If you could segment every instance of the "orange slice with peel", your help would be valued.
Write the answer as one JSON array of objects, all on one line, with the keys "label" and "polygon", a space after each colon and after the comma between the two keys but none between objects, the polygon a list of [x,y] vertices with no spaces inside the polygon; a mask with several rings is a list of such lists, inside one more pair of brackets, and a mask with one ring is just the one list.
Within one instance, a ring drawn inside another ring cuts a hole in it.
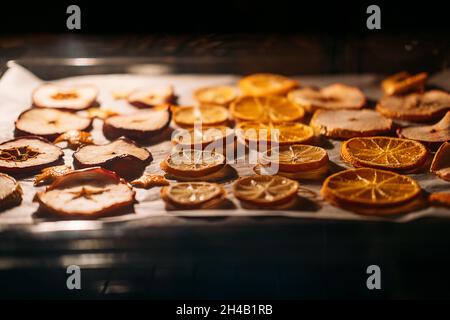
[{"label": "orange slice with peel", "polygon": [[194,91],[194,97],[200,104],[211,105],[215,105],[226,106],[233,101],[237,97],[237,93],[236,89],[230,86],[215,86],[211,87],[206,87],[200,88]]},{"label": "orange slice with peel", "polygon": [[326,151],[322,148],[316,146],[304,145],[292,145],[288,146],[283,146],[267,150],[262,157],[262,161],[266,163],[276,163],[278,166],[280,171],[289,172],[307,171],[319,168],[327,164],[329,159]]},{"label": "orange slice with peel", "polygon": [[189,147],[193,147],[199,145],[204,148],[212,143],[217,143],[221,146],[228,141],[233,141],[234,134],[234,130],[228,127],[224,126],[220,126],[216,127],[208,127],[199,129],[195,128],[187,129],[182,129],[178,130],[173,134],[172,139],[172,143],[183,146]]},{"label": "orange slice with peel", "polygon": [[207,208],[212,206],[223,200],[226,193],[224,189],[219,184],[206,182],[180,182],[161,188],[161,196],[163,200],[179,209],[192,209]]},{"label": "orange slice with peel", "polygon": [[228,111],[225,107],[221,106],[202,106],[198,107],[190,106],[178,106],[172,107],[173,115],[173,119],[176,124],[181,127],[192,127],[197,124],[204,126],[218,126],[226,124],[228,120]]},{"label": "orange slice with peel", "polygon": [[288,203],[296,196],[299,186],[298,182],[284,177],[278,176],[255,175],[253,176],[241,178],[235,182],[232,188],[235,197],[246,203],[260,207],[269,207],[281,205]]},{"label": "orange slice with peel", "polygon": [[253,121],[279,123],[281,122],[296,121],[303,119],[304,115],[304,111],[302,107],[290,101],[284,97],[256,97],[247,96],[236,99],[230,106],[230,112],[234,119],[238,121]]},{"label": "orange slice with peel", "polygon": [[189,149],[174,152],[167,157],[161,164],[161,168],[168,173],[176,176],[189,177],[197,177],[206,176],[219,170],[225,165],[225,158],[222,154],[214,152]]},{"label": "orange slice with peel", "polygon": [[306,125],[299,123],[292,123],[266,124],[258,122],[241,122],[236,127],[236,135],[246,141],[247,143],[252,142],[258,142],[265,141],[269,143],[275,142],[280,145],[289,145],[307,143],[311,142],[314,137],[314,133],[312,128]]},{"label": "orange slice with peel", "polygon": [[298,87],[298,82],[289,78],[279,75],[263,73],[249,75],[243,78],[239,82],[239,87],[244,95],[255,96],[263,96],[280,95],[284,95],[294,88]]},{"label": "orange slice with peel", "polygon": [[342,144],[341,151],[341,155],[344,160],[356,167],[368,167],[392,170],[412,170],[421,167],[427,159],[428,152],[425,146],[421,143],[413,140],[389,137],[357,137],[346,141]]},{"label": "orange slice with peel", "polygon": [[321,192],[324,198],[334,203],[342,205],[344,208],[353,206],[384,207],[394,206],[406,203],[418,196],[421,192],[419,184],[412,178],[389,171],[369,168],[359,168],[342,171],[329,176],[325,181],[322,187]]}]

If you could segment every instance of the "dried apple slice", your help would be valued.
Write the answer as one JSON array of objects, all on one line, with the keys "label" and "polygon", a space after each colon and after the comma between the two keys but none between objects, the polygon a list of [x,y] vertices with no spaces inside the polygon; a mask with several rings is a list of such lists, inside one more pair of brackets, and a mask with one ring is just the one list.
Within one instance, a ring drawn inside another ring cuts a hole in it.
[{"label": "dried apple slice", "polygon": [[349,86],[342,84],[333,84],[320,89],[316,89],[307,87],[291,91],[288,95],[288,99],[304,108],[308,112],[313,112],[319,109],[335,110],[338,109],[360,109],[365,105],[366,101],[365,95],[357,87]]},{"label": "dried apple slice", "polygon": [[15,136],[32,135],[40,136],[52,141],[62,134],[71,130],[88,131],[91,129],[92,119],[80,116],[73,113],[52,109],[44,108],[33,108],[23,112],[18,118],[15,123]]},{"label": "dried apple slice", "polygon": [[10,174],[27,174],[35,172],[39,172],[42,168],[54,165],[61,161],[62,161],[63,153],[62,149],[43,138],[35,136],[26,136],[3,142],[0,146],[0,171]]},{"label": "dried apple slice", "polygon": [[327,137],[338,139],[346,139],[356,137],[380,135],[388,133],[392,128],[393,124],[392,120],[386,118],[372,110],[317,110],[314,114],[311,120],[310,125],[314,130],[316,134],[321,134]]},{"label": "dried apple slice", "polygon": [[389,118],[417,122],[425,122],[437,119],[443,116],[450,108],[450,94],[444,91],[438,90],[431,90],[424,93],[413,93],[403,96],[386,96],[381,99],[377,105],[376,110],[380,113]]},{"label": "dried apple slice", "polygon": [[99,166],[115,172],[122,177],[129,179],[135,178],[141,175],[148,163],[150,163],[152,159],[151,153],[146,149],[139,146],[133,141],[127,138],[122,137],[108,144],[102,145],[86,145],[81,147],[73,154],[74,164],[74,168],[83,168]]},{"label": "dried apple slice", "polygon": [[106,137],[111,140],[124,136],[134,140],[147,140],[156,137],[166,129],[170,125],[171,115],[170,109],[155,110],[146,110],[127,115],[121,115],[109,117],[104,121],[103,132]]},{"label": "dried apple slice", "polygon": [[174,92],[172,86],[160,86],[158,87],[154,87],[147,89],[143,89],[137,90],[131,93],[127,97],[127,101],[132,105],[139,108],[151,108],[155,106],[163,104],[172,103],[175,97]]},{"label": "dried apple slice", "polygon": [[98,94],[98,89],[92,85],[79,85],[67,86],[48,83],[40,86],[33,92],[32,97],[33,105],[37,107],[72,110],[76,111],[86,109],[95,104]]},{"label": "dried apple slice", "polygon": [[17,181],[12,177],[6,174],[0,173],[0,210],[4,210],[17,205],[21,203],[22,197],[23,192],[21,187]]},{"label": "dried apple slice", "polygon": [[441,143],[446,141],[450,141],[450,110],[439,122],[433,125],[421,126],[416,126],[404,128],[399,130],[398,133],[400,137],[406,138],[427,143]]},{"label": "dried apple slice", "polygon": [[73,171],[56,179],[46,190],[37,193],[35,199],[39,204],[40,210],[63,217],[71,218],[92,218],[122,212],[123,210],[131,207],[135,200],[135,192],[129,184],[113,172],[98,167]]},{"label": "dried apple slice", "polygon": [[434,157],[431,165],[430,170],[432,172],[442,179],[450,182],[450,142],[444,142],[441,146],[436,153]]}]

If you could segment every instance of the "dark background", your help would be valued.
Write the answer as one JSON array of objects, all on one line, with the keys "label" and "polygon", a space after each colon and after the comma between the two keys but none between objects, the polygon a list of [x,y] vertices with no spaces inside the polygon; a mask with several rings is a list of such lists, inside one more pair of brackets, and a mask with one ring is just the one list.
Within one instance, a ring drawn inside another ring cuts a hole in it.
[{"label": "dark background", "polygon": [[[0,59],[4,61],[21,58],[56,57],[184,57],[232,59],[235,68],[225,67],[226,71],[243,74],[261,71],[269,71],[290,74],[331,73],[361,73],[365,72],[390,73],[400,70],[437,72],[447,67],[450,60],[450,50],[448,14],[444,2],[432,0],[421,3],[406,1],[344,1],[264,1],[141,1],[131,0],[126,2],[104,1],[48,1],[30,2],[8,1],[2,4],[2,16],[0,23]],[[70,31],[66,29],[66,9],[69,4],[78,4],[81,8],[82,31]],[[366,28],[367,6],[374,3],[381,7],[382,30],[370,30]]]}]

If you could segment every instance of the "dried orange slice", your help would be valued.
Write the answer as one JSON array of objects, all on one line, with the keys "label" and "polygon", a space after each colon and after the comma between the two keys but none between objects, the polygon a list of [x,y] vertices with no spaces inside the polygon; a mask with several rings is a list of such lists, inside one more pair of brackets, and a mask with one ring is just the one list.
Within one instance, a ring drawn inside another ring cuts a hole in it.
[{"label": "dried orange slice", "polygon": [[395,170],[410,170],[419,168],[426,160],[428,152],[425,146],[419,142],[412,140],[389,137],[357,137],[349,140],[343,143],[341,149],[341,155],[344,160],[356,167],[368,167]]},{"label": "dried orange slice", "polygon": [[228,86],[215,86],[213,87],[206,87],[200,88],[194,91],[194,98],[201,104],[209,105],[213,105],[228,106],[237,96],[237,92],[235,88]]},{"label": "dried orange slice", "polygon": [[329,159],[326,151],[322,148],[316,146],[304,145],[292,145],[290,146],[282,146],[278,148],[272,148],[265,152],[262,157],[262,161],[266,163],[274,163],[278,164],[279,170],[286,172],[294,172],[307,171],[319,168],[327,164]]},{"label": "dried orange slice", "polygon": [[292,123],[266,124],[258,122],[241,122],[236,127],[236,135],[245,140],[247,143],[252,142],[258,142],[265,141],[269,143],[274,141],[280,145],[289,145],[307,143],[311,142],[314,136],[313,129],[306,125],[299,123]]},{"label": "dried orange slice", "polygon": [[301,106],[308,112],[313,112],[318,109],[329,109],[333,110],[340,109],[360,109],[366,104],[366,99],[361,90],[356,87],[349,86],[342,84],[334,84],[318,89],[306,87],[292,91],[288,94],[288,99]]},{"label": "dried orange slice", "polygon": [[434,157],[431,165],[430,170],[432,172],[442,179],[450,182],[450,142],[444,142],[440,147],[436,153]]},{"label": "dried orange slice", "polygon": [[359,206],[380,207],[385,207],[402,204],[411,200],[418,196],[421,192],[420,185],[412,178],[389,171],[369,168],[359,168],[342,171],[329,176],[324,183],[321,192],[324,198],[332,202],[349,208],[353,205]]},{"label": "dried orange slice", "polygon": [[89,132],[87,132],[76,130],[69,130],[56,138],[54,141],[55,144],[66,141],[67,143],[67,147],[71,148],[72,149],[76,149],[81,146],[83,145],[87,145],[94,144],[94,142],[92,136]]},{"label": "dried orange slice", "polygon": [[383,92],[387,95],[397,95],[406,93],[414,91],[423,91],[424,86],[426,79],[427,81],[428,74],[424,72],[414,75],[412,75],[407,72],[400,72],[383,80],[381,85]]},{"label": "dried orange slice", "polygon": [[160,175],[156,175],[148,173],[144,173],[141,177],[130,182],[131,185],[138,188],[150,189],[150,188],[158,186],[165,186],[169,185],[169,183],[164,177]]},{"label": "dried orange slice", "polygon": [[279,75],[263,73],[246,76],[239,81],[239,87],[244,95],[255,96],[283,95],[287,93],[294,88],[298,87],[298,82],[289,78]]},{"label": "dried orange slice", "polygon": [[203,106],[197,107],[185,106],[183,107],[176,107],[172,108],[173,112],[173,118],[176,124],[181,127],[192,127],[196,124],[200,124],[203,126],[218,126],[226,124],[228,120],[228,111],[225,107],[219,106]]},{"label": "dried orange slice", "polygon": [[430,194],[429,199],[429,200],[433,205],[442,206],[449,208],[450,208],[450,192],[438,192]]},{"label": "dried orange slice", "polygon": [[255,175],[254,176],[246,177],[240,179],[234,183],[232,190],[236,198],[246,203],[260,207],[270,207],[277,206],[289,203],[296,195],[299,187],[298,182],[284,177],[279,176]]},{"label": "dried orange slice", "polygon": [[450,109],[450,94],[444,91],[438,90],[431,90],[424,93],[413,93],[403,96],[386,96],[381,99],[377,105],[376,110],[380,113],[387,117],[395,119],[419,122],[425,122],[440,118]]},{"label": "dried orange slice", "polygon": [[199,145],[204,148],[212,143],[218,143],[217,147],[221,146],[228,141],[233,141],[234,137],[234,130],[228,127],[224,126],[219,126],[217,127],[208,127],[200,129],[196,128],[186,129],[177,130],[173,135],[172,139],[172,143],[183,146],[192,147]]},{"label": "dried orange slice", "polygon": [[223,187],[215,183],[203,182],[183,182],[179,183],[176,183],[161,189],[161,196],[163,200],[179,209],[190,209],[207,208],[212,206],[223,200],[226,193]]},{"label": "dried orange slice", "polygon": [[186,150],[177,151],[169,155],[161,164],[161,168],[165,171],[176,176],[189,177],[200,177],[209,175],[221,169],[225,164],[225,157],[220,153],[190,149]]},{"label": "dried orange slice", "polygon": [[304,111],[302,107],[290,101],[284,97],[253,97],[247,96],[236,99],[230,106],[230,112],[234,119],[238,121],[249,121],[270,122],[275,123],[301,120],[304,116]]}]

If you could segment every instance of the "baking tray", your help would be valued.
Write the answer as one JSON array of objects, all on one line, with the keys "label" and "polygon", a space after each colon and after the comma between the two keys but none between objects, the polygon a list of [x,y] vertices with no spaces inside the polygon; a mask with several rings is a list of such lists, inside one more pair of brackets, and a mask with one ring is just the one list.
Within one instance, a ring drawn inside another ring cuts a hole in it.
[{"label": "baking tray", "polygon": [[[356,230],[359,237],[362,230],[369,230],[366,240],[371,241],[370,234],[374,235],[380,230],[392,229],[392,226],[384,227],[388,221],[405,222],[421,217],[447,226],[446,219],[437,218],[429,214],[413,216],[414,219],[372,219],[355,215],[353,219],[319,219],[305,215],[300,217],[278,216],[272,212],[260,212],[256,215],[233,216],[220,214],[216,216],[202,217],[200,213],[193,217],[187,217],[183,214],[175,215],[169,212],[165,214],[136,220],[128,219],[105,223],[97,221],[33,221],[27,224],[9,224],[0,228],[0,236],[3,240],[0,245],[0,253],[14,256],[19,248],[23,252],[35,251],[70,250],[77,252],[84,252],[94,250],[117,250],[121,252],[130,248],[161,247],[163,238],[170,244],[179,246],[182,241],[190,243],[207,238],[210,244],[217,243],[223,244],[230,237],[228,245],[239,246],[239,241],[251,237],[264,246],[266,233],[271,231],[271,244],[289,242],[296,243],[301,239],[315,238],[323,236],[323,232],[335,228],[339,230]],[[9,61],[5,69],[23,66],[45,80],[53,80],[67,77],[98,74],[132,74],[146,77],[167,76],[174,74],[185,74],[191,76],[222,74],[227,70],[232,73],[239,74],[232,61],[226,59],[210,60],[191,58],[161,58],[152,59],[140,58],[87,58],[65,59],[41,58]],[[324,84],[335,82],[343,82],[357,85],[364,88],[369,99],[375,100],[379,94],[378,85],[381,75],[329,75],[300,77],[305,83]],[[95,263],[117,263],[120,259],[103,258]],[[447,209],[442,209],[441,215],[449,214]],[[339,163],[337,155],[333,155],[332,160]],[[19,262],[13,258],[10,267]],[[265,70],[262,64],[260,70]]]}]

